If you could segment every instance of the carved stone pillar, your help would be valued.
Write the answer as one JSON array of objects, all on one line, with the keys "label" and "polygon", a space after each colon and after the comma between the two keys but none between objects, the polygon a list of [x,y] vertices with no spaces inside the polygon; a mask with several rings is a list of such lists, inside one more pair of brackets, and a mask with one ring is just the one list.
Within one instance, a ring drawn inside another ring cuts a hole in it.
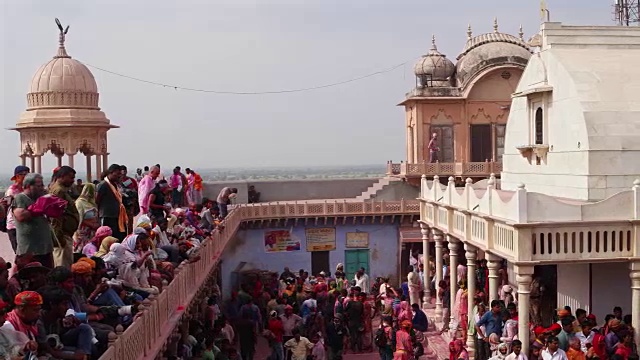
[{"label": "carved stone pillar", "polygon": [[72,167],[73,169],[74,167],[74,154],[67,154],[68,160],[68,166]]},{"label": "carved stone pillar", "polygon": [[435,317],[435,321],[438,323],[442,322],[443,309],[442,305],[442,299],[439,294],[438,287],[439,282],[443,279],[443,237],[442,232],[436,229],[433,229],[433,236],[435,243],[436,260],[435,267],[435,278],[436,300]]},{"label": "carved stone pillar", "polygon": [[103,157],[102,155],[103,166],[103,170],[107,170],[109,166],[108,161],[108,157],[109,153],[104,153]]},{"label": "carved stone pillar", "polygon": [[35,164],[36,173],[42,174],[42,156],[40,155],[36,155],[35,158],[36,163]]},{"label": "carved stone pillar", "polygon": [[[28,165],[27,164],[26,159],[26,155],[21,155],[20,157],[21,161],[21,165],[24,166]],[[33,169],[29,169],[32,171],[33,171]]]},{"label": "carved stone pillar", "polygon": [[640,261],[630,262],[630,276],[631,280],[632,300],[632,308],[631,312],[632,320],[632,326],[634,329],[635,335],[634,339],[637,346],[640,348]]},{"label": "carved stone pillar", "polygon": [[[474,299],[476,291],[476,270],[477,252],[477,248],[469,244],[465,244],[465,248],[466,252],[465,255],[467,262],[467,278],[468,300],[468,308],[467,313],[469,317],[473,316],[474,304]],[[475,341],[472,329],[468,329],[467,334],[462,334],[467,336],[467,348],[469,351],[469,355],[472,356],[475,352],[474,345],[475,347]]]},{"label": "carved stone pillar", "polygon": [[62,160],[62,155],[56,155],[57,163],[57,167],[61,167],[63,163]]},{"label": "carved stone pillar", "polygon": [[[518,315],[519,319],[530,319],[530,297],[532,278],[534,269],[533,266],[522,266],[516,265],[514,268],[516,277],[518,296]],[[529,353],[530,337],[529,321],[518,321],[518,338],[522,343],[522,351],[525,355]]]},{"label": "carved stone pillar", "polygon": [[453,314],[453,310],[455,306],[455,301],[456,295],[458,288],[457,279],[458,255],[458,251],[460,247],[460,241],[454,237],[447,235],[450,260],[449,263],[450,285],[450,299],[449,310],[451,331],[455,332],[457,329],[453,328],[456,319],[454,318]]},{"label": "carved stone pillar", "polygon": [[102,180],[102,155],[100,154],[96,154],[95,156],[96,172],[96,176],[95,178],[100,181]]},{"label": "carved stone pillar", "polygon": [[431,299],[430,288],[431,278],[429,262],[429,229],[427,225],[421,223],[420,225],[421,229],[423,249],[423,256],[424,276],[422,280],[423,284],[424,297],[423,300],[423,308],[428,308],[431,304]]},{"label": "carved stone pillar", "polygon": [[85,155],[86,159],[86,166],[87,182],[92,182],[92,170],[91,157],[90,153]]},{"label": "carved stone pillar", "polygon": [[38,173],[39,173],[36,168],[35,161],[35,156],[30,156],[30,168],[31,172]]},{"label": "carved stone pillar", "polygon": [[490,253],[485,254],[487,258],[489,289],[488,299],[489,297],[489,303],[493,300],[499,299],[499,276],[498,272],[501,266],[502,259],[499,257]]}]

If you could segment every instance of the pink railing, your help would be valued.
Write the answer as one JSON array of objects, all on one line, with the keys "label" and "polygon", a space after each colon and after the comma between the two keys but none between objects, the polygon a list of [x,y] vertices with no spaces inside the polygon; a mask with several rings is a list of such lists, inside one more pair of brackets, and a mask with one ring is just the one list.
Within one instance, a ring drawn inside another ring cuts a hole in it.
[{"label": "pink railing", "polygon": [[330,200],[325,202],[317,201],[266,203],[236,205],[224,222],[224,228],[221,232],[217,230],[203,244],[199,252],[200,260],[192,263],[184,262],[177,268],[173,281],[163,288],[162,292],[156,297],[152,296],[145,300],[142,307],[143,315],[124,331],[111,336],[109,347],[100,360],[124,360],[155,359],[158,354],[162,352],[168,339],[197,292],[203,285],[220,260],[220,255],[243,221],[272,218],[331,216],[361,216],[385,214],[390,215],[415,214],[419,213],[420,205],[417,200],[412,200],[369,202],[358,202],[349,200]]},{"label": "pink railing", "polygon": [[492,173],[499,174],[502,170],[502,162],[470,162],[448,163],[408,163],[404,162],[398,163],[387,162],[387,175],[402,175],[419,176],[423,175],[432,176],[436,175],[441,176],[487,176]]}]

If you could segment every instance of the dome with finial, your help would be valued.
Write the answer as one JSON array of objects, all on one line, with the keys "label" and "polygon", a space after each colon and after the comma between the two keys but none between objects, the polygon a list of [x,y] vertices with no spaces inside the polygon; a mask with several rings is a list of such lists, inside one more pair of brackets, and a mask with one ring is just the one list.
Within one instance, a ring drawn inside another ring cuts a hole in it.
[{"label": "dome with finial", "polygon": [[97,85],[94,76],[84,64],[72,58],[67,52],[65,45],[66,37],[69,27],[64,30],[57,18],[56,20],[59,30],[59,44],[57,52],[53,58],[38,69],[32,78],[28,95],[28,109],[60,107],[98,109],[98,102],[99,98]]},{"label": "dome with finial", "polygon": [[428,53],[420,58],[414,67],[414,74],[419,77],[431,77],[426,81],[431,81],[434,86],[445,86],[450,85],[449,80],[454,73],[455,67],[453,63],[443,54],[438,51],[436,45],[435,36],[432,36],[432,45]]},{"label": "dome with finial", "polygon": [[505,33],[500,33],[497,18],[494,18],[493,27],[493,32],[474,36],[471,31],[471,26],[469,25],[467,33],[467,41],[462,52],[457,58],[456,70],[458,86],[464,87],[474,75],[492,66],[508,64],[513,64],[524,68],[529,60],[531,53],[527,44],[524,39],[524,34],[520,25],[518,37]]}]

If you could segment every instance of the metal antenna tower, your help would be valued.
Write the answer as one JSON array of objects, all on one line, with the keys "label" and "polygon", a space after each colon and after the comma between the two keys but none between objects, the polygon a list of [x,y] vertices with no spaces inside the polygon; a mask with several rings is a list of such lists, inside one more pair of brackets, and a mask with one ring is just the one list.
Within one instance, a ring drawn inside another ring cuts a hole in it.
[{"label": "metal antenna tower", "polygon": [[614,19],[619,26],[623,26],[640,25],[640,0],[614,0]]}]

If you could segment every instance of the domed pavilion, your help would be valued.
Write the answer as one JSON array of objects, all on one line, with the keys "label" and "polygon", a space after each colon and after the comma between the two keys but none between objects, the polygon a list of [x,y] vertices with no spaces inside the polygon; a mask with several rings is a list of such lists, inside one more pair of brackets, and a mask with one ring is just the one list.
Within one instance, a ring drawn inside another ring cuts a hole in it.
[{"label": "domed pavilion", "polygon": [[[69,28],[64,29],[56,18],[60,30],[58,50],[54,57],[38,69],[32,78],[27,96],[27,108],[20,116],[15,128],[10,129],[20,132],[20,156],[22,164],[29,166],[33,172],[42,173],[42,157],[49,152],[56,157],[58,166],[62,166],[65,155],[67,159],[65,164],[75,168],[75,157],[78,153],[85,155],[87,179],[99,178],[101,173],[108,165],[108,150],[107,133],[110,129],[119,127],[112,124],[100,108],[98,88],[94,77],[86,66],[69,55],[65,46],[66,35]],[[95,172],[92,171],[92,161],[95,161]]]},{"label": "domed pavilion", "polygon": [[[415,87],[406,95],[406,99],[401,103],[405,108],[406,117],[407,149],[406,160],[399,164],[389,163],[387,171],[390,175],[400,176],[416,184],[422,174],[431,175],[436,174],[445,179],[450,175],[460,180],[466,178],[485,178],[491,173],[499,174],[502,167],[505,130],[510,108],[511,98],[531,54],[529,46],[524,40],[524,34],[521,26],[517,36],[499,31],[497,19],[493,23],[493,31],[474,36],[469,25],[467,32],[467,40],[455,64],[437,49],[435,37],[432,37],[431,49],[417,61],[414,67],[416,79]],[[431,158],[428,144],[435,133],[438,150],[437,162]]]}]

